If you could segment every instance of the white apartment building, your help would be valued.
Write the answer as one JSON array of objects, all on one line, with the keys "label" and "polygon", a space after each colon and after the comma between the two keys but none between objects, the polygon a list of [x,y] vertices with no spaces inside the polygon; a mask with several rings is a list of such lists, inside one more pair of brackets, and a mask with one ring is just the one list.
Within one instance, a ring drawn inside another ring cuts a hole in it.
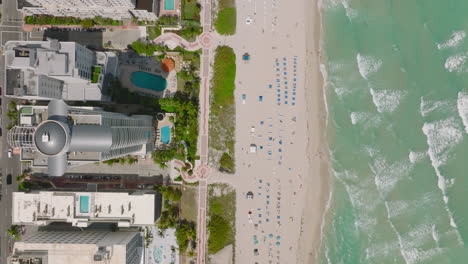
[{"label": "white apartment building", "polygon": [[90,18],[98,16],[111,18],[117,20],[121,20],[130,19],[134,17],[143,20],[153,21],[157,19],[155,13],[144,10],[135,10],[136,0],[25,0],[35,7],[23,7],[21,10],[24,15],[48,15],[60,17],[69,16],[69,17]]},{"label": "white apartment building", "polygon": [[63,222],[70,223],[74,226],[83,228],[88,226],[93,223],[116,223],[119,227],[123,227],[153,225],[159,215],[161,203],[160,194],[138,193],[92,192],[70,192],[48,191],[40,191],[31,193],[17,192],[13,192],[12,197],[12,223],[18,225],[29,225],[44,226],[54,222]]},{"label": "white apartment building", "polygon": [[121,157],[128,155],[146,155],[154,149],[155,131],[152,115],[136,115],[128,116],[123,114],[103,111],[99,108],[85,107],[70,107],[61,100],[51,100],[48,106],[29,106],[19,107],[20,117],[20,124],[12,128],[7,135],[7,142],[13,148],[21,148],[21,161],[30,161],[33,168],[41,168],[46,169],[49,176],[62,176],[68,168]]},{"label": "white apartment building", "polygon": [[[31,100],[40,100],[61,99],[71,101],[104,101],[109,99],[102,92],[104,77],[106,73],[116,75],[118,64],[116,54],[109,52],[94,52],[74,42],[60,42],[56,40],[46,41],[9,41],[5,44],[3,52],[5,57],[5,96]],[[93,79],[93,71],[97,72],[99,70],[98,77]]]},{"label": "white apartment building", "polygon": [[9,264],[23,264],[25,263],[38,264],[138,264],[142,262],[143,248],[143,240],[139,232],[130,232],[82,231],[40,231],[27,234],[21,241],[15,242],[12,255],[9,259]]}]

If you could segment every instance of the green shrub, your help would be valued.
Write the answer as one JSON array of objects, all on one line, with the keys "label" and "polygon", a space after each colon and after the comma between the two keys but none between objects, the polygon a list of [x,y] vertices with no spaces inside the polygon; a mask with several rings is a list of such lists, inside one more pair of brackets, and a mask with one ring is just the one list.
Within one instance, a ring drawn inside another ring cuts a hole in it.
[{"label": "green shrub", "polygon": [[179,182],[183,181],[183,179],[181,175],[180,175],[174,179],[175,182]]},{"label": "green shrub", "polygon": [[209,232],[208,249],[210,254],[214,254],[225,247],[225,244],[228,239],[231,232],[232,232],[230,223],[219,215],[216,214],[211,217],[207,227]]},{"label": "green shrub", "polygon": [[219,163],[220,165],[219,169],[224,172],[230,173],[234,173],[235,169],[235,165],[234,160],[227,152],[224,152],[220,159]]},{"label": "green shrub", "polygon": [[183,253],[187,250],[190,241],[194,242],[196,239],[196,232],[195,223],[186,221],[184,220],[177,226],[175,234],[176,236],[177,242],[179,246],[179,250],[182,254]]},{"label": "green shrub", "polygon": [[93,20],[89,18],[84,18],[86,19],[81,20],[80,24],[83,28],[88,29],[86,28],[90,28],[94,26],[94,22]]},{"label": "green shrub", "polygon": [[158,24],[161,25],[172,26],[177,25],[179,20],[178,16],[174,16],[166,15],[158,18]]}]

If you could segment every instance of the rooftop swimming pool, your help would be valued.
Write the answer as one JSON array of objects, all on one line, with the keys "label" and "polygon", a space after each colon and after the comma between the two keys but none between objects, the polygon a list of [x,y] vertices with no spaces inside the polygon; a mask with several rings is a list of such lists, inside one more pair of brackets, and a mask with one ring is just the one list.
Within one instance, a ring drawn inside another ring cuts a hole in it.
[{"label": "rooftop swimming pool", "polygon": [[165,126],[161,128],[161,138],[160,140],[162,143],[169,144],[170,140],[170,128],[169,126]]},{"label": "rooftop swimming pool", "polygon": [[80,196],[80,213],[89,213],[89,196]]},{"label": "rooftop swimming pool", "polygon": [[141,88],[142,88],[155,91],[164,91],[167,87],[167,80],[160,76],[140,71],[136,71],[131,74],[131,82],[135,85]]},{"label": "rooftop swimming pool", "polygon": [[164,9],[167,10],[174,10],[175,8],[175,0],[164,0]]}]

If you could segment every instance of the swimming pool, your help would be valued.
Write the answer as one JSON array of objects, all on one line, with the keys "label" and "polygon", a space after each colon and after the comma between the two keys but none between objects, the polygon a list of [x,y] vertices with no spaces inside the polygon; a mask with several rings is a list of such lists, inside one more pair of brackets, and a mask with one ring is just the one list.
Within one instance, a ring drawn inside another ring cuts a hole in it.
[{"label": "swimming pool", "polygon": [[161,137],[160,141],[163,143],[168,144],[170,141],[170,128],[169,126],[165,126],[161,128]]},{"label": "swimming pool", "polygon": [[131,82],[135,85],[141,88],[147,89],[155,91],[163,91],[166,89],[167,85],[167,80],[162,77],[158,75],[151,74],[146,72],[136,71],[131,74]]},{"label": "swimming pool", "polygon": [[80,196],[80,213],[89,213],[89,196]]},{"label": "swimming pool", "polygon": [[164,0],[164,9],[167,10],[174,10],[175,8],[175,0]]}]

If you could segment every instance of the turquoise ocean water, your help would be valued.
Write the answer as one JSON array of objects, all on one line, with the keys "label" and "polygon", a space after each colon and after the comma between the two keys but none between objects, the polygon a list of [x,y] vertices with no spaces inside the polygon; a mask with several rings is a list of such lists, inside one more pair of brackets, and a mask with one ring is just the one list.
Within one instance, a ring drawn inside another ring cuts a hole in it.
[{"label": "turquoise ocean water", "polygon": [[468,263],[468,195],[468,36],[468,0],[323,0],[323,47],[327,60],[324,68],[328,71],[327,93],[330,133],[330,147],[333,168],[332,183],[332,195],[322,242],[321,263],[374,263],[427,263],[431,264]]}]

